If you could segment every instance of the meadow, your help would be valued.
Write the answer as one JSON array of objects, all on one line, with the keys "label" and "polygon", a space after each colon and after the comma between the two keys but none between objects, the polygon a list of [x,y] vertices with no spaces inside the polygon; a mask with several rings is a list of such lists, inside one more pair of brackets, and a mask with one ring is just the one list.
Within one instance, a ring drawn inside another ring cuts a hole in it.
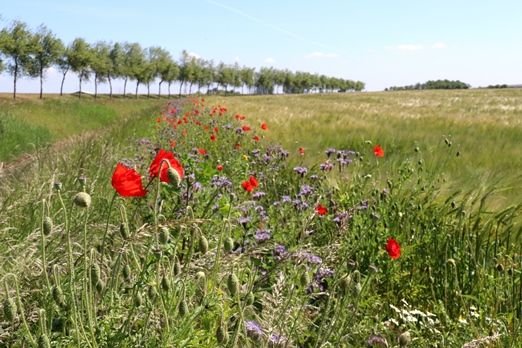
[{"label": "meadow", "polygon": [[[7,346],[73,347],[83,345],[91,347],[219,347],[519,347],[522,343],[522,266],[520,180],[521,90],[480,90],[459,92],[399,92],[328,95],[186,98],[155,106],[144,100],[103,102],[109,109],[121,102],[130,111],[100,132],[86,132],[61,147],[39,147],[25,163],[4,173],[0,190],[0,255],[3,311],[0,317],[0,344]],[[96,110],[98,102],[84,101],[83,107]]]}]

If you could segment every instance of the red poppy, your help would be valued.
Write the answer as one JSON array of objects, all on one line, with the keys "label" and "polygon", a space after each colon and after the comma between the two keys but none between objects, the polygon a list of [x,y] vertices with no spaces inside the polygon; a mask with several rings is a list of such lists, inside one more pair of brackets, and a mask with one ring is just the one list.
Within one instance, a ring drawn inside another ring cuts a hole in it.
[{"label": "red poppy", "polygon": [[267,124],[263,122],[261,125],[261,129],[266,130],[268,129]]},{"label": "red poppy", "polygon": [[392,238],[389,238],[387,242],[386,247],[387,252],[392,259],[398,259],[400,256],[400,246],[398,242]]},{"label": "red poppy", "polygon": [[324,206],[320,204],[318,204],[315,208],[315,210],[317,214],[322,216],[327,214],[328,213],[328,209]]},{"label": "red poppy", "polygon": [[177,140],[171,140],[170,143],[171,148],[175,148],[177,144],[176,141]]},{"label": "red poppy", "polygon": [[250,131],[251,130],[250,126],[246,125],[243,125],[242,128],[243,131],[246,132]]},{"label": "red poppy", "polygon": [[219,132],[219,128],[218,127],[214,127],[213,130],[216,134]]},{"label": "red poppy", "polygon": [[213,133],[210,137],[210,140],[214,142],[215,140],[216,142],[216,137]]},{"label": "red poppy", "polygon": [[256,135],[256,136],[253,137],[253,140],[257,142],[260,140],[260,137]]},{"label": "red poppy", "polygon": [[249,179],[243,182],[242,181],[242,185],[243,189],[247,191],[247,192],[251,192],[259,185],[257,180],[254,176],[250,176]]},{"label": "red poppy", "polygon": [[237,150],[241,148],[241,144],[240,143],[236,143],[234,146],[234,150],[235,149]]},{"label": "red poppy", "polygon": [[376,145],[373,150],[374,153],[376,157],[384,157],[384,152],[383,148],[379,145]]},{"label": "red poppy", "polygon": [[298,150],[298,151],[300,155],[304,155],[305,151],[303,147],[299,147]]},{"label": "red poppy", "polygon": [[164,149],[160,149],[151,164],[149,168],[149,173],[150,177],[157,177],[161,166],[160,181],[169,183],[168,170],[168,164],[163,162],[164,159],[169,162],[172,168],[176,170],[182,180],[184,175],[184,170],[181,164],[174,156],[172,152],[165,151]]},{"label": "red poppy", "polygon": [[223,170],[223,166],[220,164],[218,164],[216,168],[218,171],[222,171]]},{"label": "red poppy", "polygon": [[198,153],[201,155],[205,155],[207,154],[206,150],[202,148],[198,148]]},{"label": "red poppy", "polygon": [[122,164],[118,163],[114,172],[112,176],[112,185],[119,195],[123,197],[141,197],[146,195],[147,191],[143,187],[141,176],[135,169],[129,168]]}]

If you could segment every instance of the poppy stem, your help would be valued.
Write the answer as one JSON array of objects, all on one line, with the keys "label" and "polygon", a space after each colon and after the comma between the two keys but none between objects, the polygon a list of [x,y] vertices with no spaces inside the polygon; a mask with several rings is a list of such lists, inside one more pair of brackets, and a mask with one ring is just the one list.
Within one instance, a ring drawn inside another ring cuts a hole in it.
[{"label": "poppy stem", "polygon": [[101,248],[100,253],[100,263],[103,263],[103,260],[105,244],[108,231],[110,216],[111,211],[115,200],[117,195],[117,191],[116,193],[115,191],[110,202],[107,213],[105,230],[103,235]]}]

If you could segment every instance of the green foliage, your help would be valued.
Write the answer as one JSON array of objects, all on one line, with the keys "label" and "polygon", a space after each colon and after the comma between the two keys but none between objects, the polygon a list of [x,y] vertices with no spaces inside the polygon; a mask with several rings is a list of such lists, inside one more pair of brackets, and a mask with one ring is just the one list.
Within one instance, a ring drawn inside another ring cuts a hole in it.
[{"label": "green foliage", "polygon": [[471,86],[465,83],[458,80],[452,81],[446,79],[444,80],[439,80],[431,81],[431,80],[424,83],[418,83],[414,85],[405,86],[401,87],[397,87],[395,86],[385,89],[390,91],[409,90],[422,90],[445,89],[467,89]]}]

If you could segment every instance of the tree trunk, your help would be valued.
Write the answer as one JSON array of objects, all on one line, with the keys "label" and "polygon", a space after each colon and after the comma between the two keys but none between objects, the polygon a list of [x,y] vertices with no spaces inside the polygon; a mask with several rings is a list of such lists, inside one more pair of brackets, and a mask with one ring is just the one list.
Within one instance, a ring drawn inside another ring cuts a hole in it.
[{"label": "tree trunk", "polygon": [[147,83],[147,98],[150,98],[150,83],[151,82]]},{"label": "tree trunk", "polygon": [[163,80],[159,82],[158,89],[158,97],[161,97],[161,86],[164,81]]},{"label": "tree trunk", "polygon": [[39,98],[42,99],[43,99],[43,68],[44,67],[40,66],[40,94]]},{"label": "tree trunk", "polygon": [[137,99],[138,97],[138,87],[140,83],[138,80],[136,84],[135,98]]},{"label": "tree trunk", "polygon": [[61,83],[60,92],[60,96],[63,96],[63,87],[66,75],[69,69],[68,68],[64,71]]},{"label": "tree trunk", "polygon": [[125,77],[124,82],[124,86],[123,97],[125,97],[126,93],[126,87],[128,79],[129,78]]},{"label": "tree trunk", "polygon": [[210,84],[211,86],[210,82],[208,85],[207,83],[207,95],[211,94],[210,93]]},{"label": "tree trunk", "polygon": [[184,80],[182,80],[180,84],[179,95],[181,98],[181,94],[183,83],[184,85]]},{"label": "tree trunk", "polygon": [[171,88],[170,90],[171,86],[171,82],[169,80],[168,85],[168,96],[170,99],[171,95]]},{"label": "tree trunk", "polygon": [[15,59],[14,63],[15,63],[14,75],[13,84],[13,99],[16,99],[16,86],[17,82],[18,68],[18,59]]},{"label": "tree trunk", "polygon": [[94,78],[95,90],[94,97],[96,100],[97,96],[97,87],[98,77],[96,73]]},{"label": "tree trunk", "polygon": [[111,76],[108,74],[107,76],[109,84],[110,90],[110,99],[112,99],[113,90],[112,89],[112,85]]},{"label": "tree trunk", "polygon": [[190,96],[191,92],[191,88],[193,84],[193,82],[191,82],[189,86],[189,93],[188,93]]},{"label": "tree trunk", "polygon": [[81,90],[82,80],[81,73],[80,71],[79,80],[79,88],[78,97],[81,98]]}]

